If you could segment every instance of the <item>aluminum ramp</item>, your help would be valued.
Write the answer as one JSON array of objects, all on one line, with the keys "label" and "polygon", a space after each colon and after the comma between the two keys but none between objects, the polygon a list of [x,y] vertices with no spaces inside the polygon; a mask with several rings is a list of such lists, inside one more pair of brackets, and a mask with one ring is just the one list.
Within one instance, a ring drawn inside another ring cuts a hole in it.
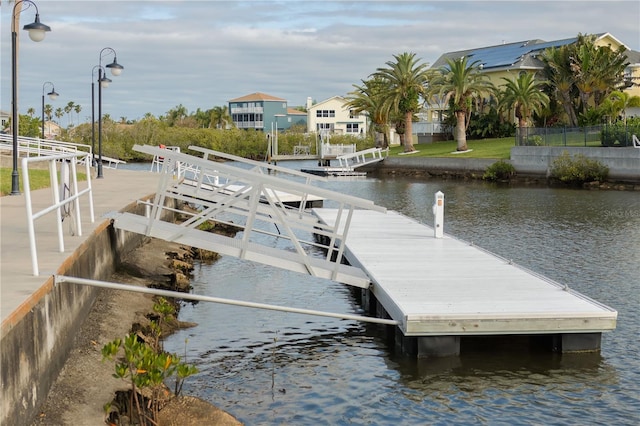
[{"label": "aluminum ramp", "polygon": [[[315,177],[281,167],[262,164],[258,168],[254,162],[238,160],[233,163],[222,163],[210,160],[209,156],[229,157],[228,155],[209,150],[204,151],[206,158],[201,158],[156,147],[135,145],[134,150],[154,156],[163,156],[164,160],[155,197],[150,206],[148,217],[127,213],[115,213],[113,223],[116,228],[176,242],[290,270],[365,288],[370,285],[370,279],[361,269],[340,263],[354,210],[365,209],[386,213],[386,209],[366,200],[319,188],[309,184]],[[281,194],[298,197],[301,201],[318,197],[337,205],[338,218],[334,225],[321,224],[316,217],[304,208],[304,201],[294,208],[283,202]],[[179,224],[162,219],[171,208],[168,199],[200,206],[189,220]],[[207,220],[237,226],[241,232],[238,239],[200,230],[197,228]],[[176,176],[173,172],[178,164],[187,164],[198,169],[197,180],[186,181],[184,176]],[[216,187],[204,183],[204,176],[217,176],[220,182],[226,182]]]}]

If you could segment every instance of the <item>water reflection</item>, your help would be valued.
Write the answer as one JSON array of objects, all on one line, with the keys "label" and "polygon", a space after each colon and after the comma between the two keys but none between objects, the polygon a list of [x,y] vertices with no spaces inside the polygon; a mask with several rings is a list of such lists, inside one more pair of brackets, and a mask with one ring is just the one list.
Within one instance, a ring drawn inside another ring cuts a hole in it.
[{"label": "water reflection", "polygon": [[[635,193],[533,188],[507,188],[487,183],[390,178],[334,180],[321,184],[327,188],[365,198],[431,225],[434,193],[440,190],[446,194],[445,232],[474,243],[577,290],[619,311],[618,329],[602,336],[602,354],[561,355],[519,349],[526,343],[512,341],[511,346],[496,341],[455,358],[416,360],[397,355],[384,332],[384,326],[202,303],[184,308],[180,319],[201,324],[169,338],[165,347],[196,362],[201,372],[185,384],[186,392],[202,397],[239,417],[245,424],[353,424],[357,425],[418,424],[637,424],[640,419],[640,364],[638,339],[640,295],[640,212],[640,197]],[[338,312],[361,313],[349,290],[340,285],[223,256],[219,263],[199,266],[193,284],[195,293]]]}]

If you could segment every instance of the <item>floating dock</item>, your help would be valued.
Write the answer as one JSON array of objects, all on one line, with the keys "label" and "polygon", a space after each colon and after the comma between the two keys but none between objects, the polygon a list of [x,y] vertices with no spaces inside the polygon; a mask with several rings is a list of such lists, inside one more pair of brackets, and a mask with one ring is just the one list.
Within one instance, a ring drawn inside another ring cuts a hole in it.
[{"label": "floating dock", "polygon": [[[460,338],[464,336],[523,335],[546,335],[551,337],[552,349],[561,352],[592,351],[600,349],[601,333],[616,329],[617,311],[569,288],[468,243],[445,234],[443,238],[436,238],[432,228],[393,211],[385,213],[356,209],[352,219],[344,255],[350,264],[363,270],[373,283],[366,291],[371,302],[367,310],[395,319],[404,338],[418,337],[411,343],[418,356],[432,356],[457,355],[460,350]],[[330,225],[336,220],[338,211],[334,209],[313,209],[314,214],[325,224]]]}]

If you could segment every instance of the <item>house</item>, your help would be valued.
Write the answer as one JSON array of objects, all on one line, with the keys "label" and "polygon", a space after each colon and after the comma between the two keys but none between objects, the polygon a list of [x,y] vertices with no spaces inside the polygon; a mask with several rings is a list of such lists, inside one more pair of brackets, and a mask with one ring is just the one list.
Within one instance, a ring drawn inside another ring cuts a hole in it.
[{"label": "house", "polygon": [[44,130],[44,138],[47,139],[56,139],[60,136],[62,129],[58,124],[52,121],[45,121]]},{"label": "house", "polygon": [[287,100],[263,93],[258,92],[233,99],[228,101],[228,108],[235,126],[240,129],[251,129],[262,131],[271,132],[277,128],[279,131],[288,130],[293,124],[306,125],[306,113],[288,107]]},{"label": "house", "polygon": [[359,136],[363,136],[367,134],[368,128],[368,117],[363,113],[358,114],[352,109],[347,106],[348,102],[346,98],[339,96],[334,96],[312,105],[312,98],[307,98],[307,132],[311,133],[316,132],[320,134],[339,134]]},{"label": "house", "polygon": [[0,131],[3,131],[8,127],[11,114],[5,111],[1,110],[0,111]]},{"label": "house", "polygon": [[[527,72],[535,73],[544,70],[544,65],[540,57],[544,49],[572,44],[577,41],[577,37],[573,37],[549,42],[536,39],[485,47],[444,53],[432,65],[431,69],[439,69],[447,65],[447,59],[455,59],[468,56],[470,63],[477,61],[483,73],[487,75],[489,80],[498,87],[505,84],[503,78],[516,79],[520,73]],[[625,90],[631,95],[640,95],[640,52],[627,49],[626,53],[629,64],[625,70],[625,81],[630,82]],[[420,114],[425,123],[439,123],[447,106],[430,104]],[[613,49],[617,49],[624,44],[609,33],[596,34],[595,45],[600,46],[608,46]],[[418,131],[422,127],[418,126]]]}]

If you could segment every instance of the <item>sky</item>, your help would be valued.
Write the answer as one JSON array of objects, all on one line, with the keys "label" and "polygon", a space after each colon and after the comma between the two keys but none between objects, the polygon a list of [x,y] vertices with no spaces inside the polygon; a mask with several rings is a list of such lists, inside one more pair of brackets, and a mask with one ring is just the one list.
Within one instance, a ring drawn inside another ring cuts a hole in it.
[{"label": "sky", "polygon": [[[20,14],[19,45],[19,111],[24,115],[31,106],[40,117],[43,90],[48,94],[52,83],[60,97],[54,101],[44,99],[56,109],[71,102],[81,105],[80,122],[91,121],[91,82],[97,79],[97,66],[113,62],[113,50],[124,70],[103,92],[102,111],[115,119],[140,120],[147,112],[157,117],[182,104],[189,113],[226,105],[229,100],[255,92],[261,92],[285,99],[291,107],[304,105],[309,96],[316,103],[336,95],[344,96],[399,53],[412,52],[424,63],[433,64],[444,52],[536,39],[549,41],[574,37],[578,34],[610,33],[632,50],[640,51],[640,1],[373,1],[290,0],[286,1],[199,1],[35,0],[42,22],[52,28],[41,43],[32,42],[21,27],[35,20],[35,9],[31,7]],[[0,46],[1,50],[0,86],[0,109],[11,112],[11,18],[14,2],[1,0]],[[61,124],[68,125],[66,115]]]}]

